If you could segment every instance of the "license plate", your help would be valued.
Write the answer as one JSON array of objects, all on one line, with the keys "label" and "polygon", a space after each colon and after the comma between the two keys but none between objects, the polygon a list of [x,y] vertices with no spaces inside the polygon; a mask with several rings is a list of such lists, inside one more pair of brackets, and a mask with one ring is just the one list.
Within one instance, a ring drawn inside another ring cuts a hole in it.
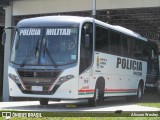
[{"label": "license plate", "polygon": [[43,89],[43,87],[41,86],[32,86],[32,91],[42,91]]}]

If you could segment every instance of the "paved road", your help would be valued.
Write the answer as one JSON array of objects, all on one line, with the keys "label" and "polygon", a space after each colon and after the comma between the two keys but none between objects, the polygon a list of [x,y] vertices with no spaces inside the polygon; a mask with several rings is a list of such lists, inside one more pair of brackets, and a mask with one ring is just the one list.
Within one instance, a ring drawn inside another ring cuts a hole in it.
[{"label": "paved road", "polygon": [[40,106],[38,101],[26,101],[8,102],[0,102],[0,110],[20,110],[25,111],[23,110],[30,111],[46,111],[50,112],[59,111],[103,111],[114,112],[118,110],[127,111],[160,111],[160,108],[156,108],[150,107],[139,106],[134,103],[126,102],[127,101],[123,98],[112,98],[105,100],[105,102],[104,103],[99,105],[96,107],[88,107],[87,101],[86,100],[76,101],[70,101],[52,102],[54,101],[49,102],[49,105],[45,106]]}]

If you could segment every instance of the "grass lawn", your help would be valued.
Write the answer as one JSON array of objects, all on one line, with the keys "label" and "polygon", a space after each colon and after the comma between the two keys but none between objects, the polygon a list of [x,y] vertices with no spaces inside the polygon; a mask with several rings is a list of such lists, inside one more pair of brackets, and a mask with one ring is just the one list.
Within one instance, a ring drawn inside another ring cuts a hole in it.
[{"label": "grass lawn", "polygon": [[144,96],[142,98],[141,102],[137,103],[137,105],[145,106],[152,107],[160,108],[160,94],[156,92],[146,92]]},{"label": "grass lawn", "polygon": [[160,102],[158,103],[159,102],[152,103],[150,102],[146,103],[148,102],[144,103],[137,103],[137,105],[145,106],[152,107],[160,108]]}]

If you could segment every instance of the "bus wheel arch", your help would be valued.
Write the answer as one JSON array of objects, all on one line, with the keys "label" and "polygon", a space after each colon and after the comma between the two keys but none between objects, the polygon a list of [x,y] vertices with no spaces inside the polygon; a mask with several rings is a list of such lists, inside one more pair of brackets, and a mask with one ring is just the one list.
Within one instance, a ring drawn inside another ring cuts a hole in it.
[{"label": "bus wheel arch", "polygon": [[136,101],[137,102],[141,100],[144,92],[144,80],[142,79],[140,80],[139,81],[137,85],[137,94],[133,96],[128,96],[127,95],[126,100],[130,102],[131,101]]},{"label": "bus wheel arch", "polygon": [[96,82],[95,87],[94,94],[93,98],[89,99],[88,98],[89,106],[91,106],[93,107],[100,103],[103,102],[104,93],[105,85],[105,79],[103,77],[99,77]]}]

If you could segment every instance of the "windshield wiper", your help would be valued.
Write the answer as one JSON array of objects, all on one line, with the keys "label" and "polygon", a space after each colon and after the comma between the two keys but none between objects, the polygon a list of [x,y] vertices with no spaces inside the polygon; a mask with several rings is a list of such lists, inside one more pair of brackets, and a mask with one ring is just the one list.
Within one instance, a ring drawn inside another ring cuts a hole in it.
[{"label": "windshield wiper", "polygon": [[20,67],[24,67],[27,61],[28,62],[35,54],[35,58],[37,53],[37,52],[39,48],[39,43],[40,39],[38,39],[37,42],[36,46],[32,49],[22,62],[20,65]]},{"label": "windshield wiper", "polygon": [[52,57],[47,47],[46,48],[47,40],[48,39],[45,39],[45,43],[44,47],[43,56],[44,57],[47,52],[49,58],[54,66],[57,68],[58,66],[54,60],[54,58],[52,58]]}]

